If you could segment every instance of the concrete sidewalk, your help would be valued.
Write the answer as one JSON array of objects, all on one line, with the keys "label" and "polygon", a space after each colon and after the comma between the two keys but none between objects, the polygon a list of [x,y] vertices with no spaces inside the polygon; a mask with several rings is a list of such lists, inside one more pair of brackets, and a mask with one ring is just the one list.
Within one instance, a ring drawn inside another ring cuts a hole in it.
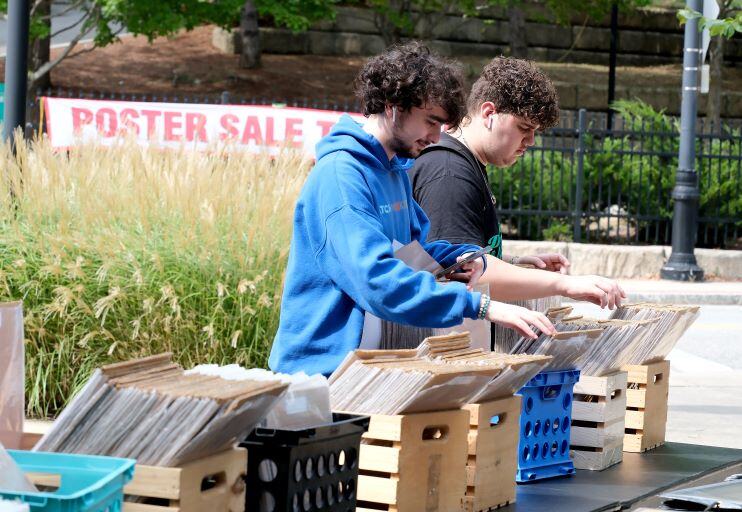
[{"label": "concrete sidewalk", "polygon": [[742,371],[731,368],[688,353],[676,348],[671,354],[670,389],[668,407],[667,440],[686,443],[742,449],[742,430],[740,426],[742,419]]},{"label": "concrete sidewalk", "polygon": [[618,279],[619,283],[627,293],[629,300],[633,302],[641,301],[662,303],[712,305],[742,305],[742,281],[719,281],[695,282],[683,282],[662,280]]}]

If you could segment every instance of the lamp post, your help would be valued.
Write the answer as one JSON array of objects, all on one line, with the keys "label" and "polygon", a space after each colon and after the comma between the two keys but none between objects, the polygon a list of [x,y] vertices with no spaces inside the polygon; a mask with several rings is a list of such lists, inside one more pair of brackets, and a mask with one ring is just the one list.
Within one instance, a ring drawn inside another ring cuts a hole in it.
[{"label": "lamp post", "polygon": [[616,75],[618,43],[618,5],[617,0],[614,0],[611,8],[610,33],[609,73],[608,88],[607,122],[606,127],[608,131],[612,131],[613,127],[614,113],[613,115],[612,105],[615,100],[616,79]]},{"label": "lamp post", "polygon": [[12,148],[14,144],[13,133],[17,127],[24,128],[25,122],[27,95],[27,64],[29,37],[29,24],[30,12],[28,0],[8,0],[8,34],[5,67],[5,93],[3,138],[4,142],[10,139]]},{"label": "lamp post", "polygon": [[[697,226],[699,194],[697,173],[695,167],[695,129],[697,113],[697,101],[699,69],[701,60],[700,37],[697,18],[686,22],[684,36],[680,141],[676,183],[672,193],[674,204],[672,232],[672,251],[668,260],[661,269],[660,276],[664,279],[687,281],[703,281],[704,272],[698,265],[694,254]],[[687,7],[699,12],[703,10],[703,0],[687,0]]]}]

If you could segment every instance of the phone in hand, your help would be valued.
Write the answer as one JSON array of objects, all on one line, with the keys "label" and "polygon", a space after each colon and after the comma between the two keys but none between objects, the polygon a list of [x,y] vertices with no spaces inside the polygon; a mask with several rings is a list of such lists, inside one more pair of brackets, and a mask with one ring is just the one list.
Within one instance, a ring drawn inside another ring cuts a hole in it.
[{"label": "phone in hand", "polygon": [[436,279],[441,279],[446,276],[458,270],[463,266],[468,263],[477,259],[487,254],[491,251],[491,246],[486,246],[475,252],[471,253],[464,258],[458,261],[452,265],[436,273],[435,276]]}]

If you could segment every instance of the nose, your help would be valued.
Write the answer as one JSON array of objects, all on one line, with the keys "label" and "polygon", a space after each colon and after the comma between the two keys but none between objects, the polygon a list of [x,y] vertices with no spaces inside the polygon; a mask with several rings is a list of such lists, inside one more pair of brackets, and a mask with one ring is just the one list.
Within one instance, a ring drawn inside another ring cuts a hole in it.
[{"label": "nose", "polygon": [[439,142],[441,134],[441,129],[440,125],[437,129],[433,130],[428,139],[430,143],[431,144],[435,144]]}]

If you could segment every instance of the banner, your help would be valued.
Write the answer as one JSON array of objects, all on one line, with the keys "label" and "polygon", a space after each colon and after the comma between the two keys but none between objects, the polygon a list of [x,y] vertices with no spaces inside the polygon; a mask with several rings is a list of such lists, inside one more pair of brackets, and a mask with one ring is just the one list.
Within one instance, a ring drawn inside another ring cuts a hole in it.
[{"label": "banner", "polygon": [[[226,147],[255,152],[269,151],[276,154],[283,147],[297,148],[313,156],[316,143],[327,134],[343,113],[339,112],[287,107],[137,102],[78,99],[43,97],[47,133],[54,148],[68,148],[83,142],[95,141],[107,145],[115,144],[127,136],[133,136],[142,145],[154,144],[161,147],[179,148],[183,147],[201,150],[215,150]],[[366,119],[358,114],[351,114],[354,119],[362,122]]]}]

